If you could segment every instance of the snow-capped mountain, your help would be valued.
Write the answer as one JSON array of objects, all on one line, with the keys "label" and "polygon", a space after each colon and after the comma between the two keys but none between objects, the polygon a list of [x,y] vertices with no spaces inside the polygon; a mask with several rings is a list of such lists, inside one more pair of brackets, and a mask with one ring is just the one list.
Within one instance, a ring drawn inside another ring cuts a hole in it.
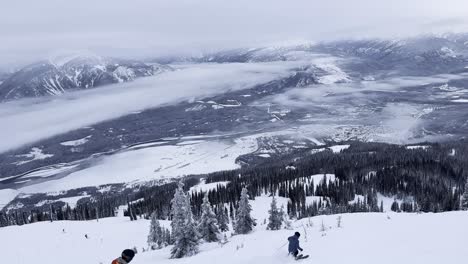
[{"label": "snow-capped mountain", "polygon": [[289,45],[253,48],[244,48],[215,52],[189,58],[183,57],[160,58],[155,60],[160,62],[189,61],[197,62],[234,63],[285,61],[310,59],[320,53],[328,54],[342,58],[348,58],[352,57],[360,59],[359,65],[353,65],[357,72],[366,74],[386,71],[387,72],[410,75],[423,75],[452,72],[463,70],[468,61],[468,34],[446,34],[444,35],[433,35],[421,37],[404,39],[372,39],[335,41],[331,42],[307,43],[296,45]]},{"label": "snow-capped mountain", "polygon": [[136,78],[154,75],[171,69],[167,66],[156,64],[148,64],[138,61],[113,59],[87,55],[85,56],[75,56],[59,58],[54,58],[29,65],[17,71],[6,78],[0,85],[0,100],[4,101],[18,99],[28,97],[36,97],[61,94],[69,90],[78,89],[87,89],[110,84],[132,81]]}]

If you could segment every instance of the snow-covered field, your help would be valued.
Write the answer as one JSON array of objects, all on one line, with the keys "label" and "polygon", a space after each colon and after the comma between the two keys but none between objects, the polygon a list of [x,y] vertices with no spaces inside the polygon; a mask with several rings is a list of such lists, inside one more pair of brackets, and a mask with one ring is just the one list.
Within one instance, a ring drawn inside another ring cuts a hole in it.
[{"label": "snow-covered field", "polygon": [[247,154],[255,151],[258,147],[257,142],[255,137],[244,137],[231,141],[212,141],[198,140],[184,141],[175,145],[157,146],[139,149],[135,147],[129,150],[110,156],[106,157],[97,164],[89,168],[72,173],[63,178],[24,187],[20,191],[24,193],[49,192],[53,192],[89,186],[94,186],[112,183],[128,183],[138,181],[164,180],[191,174],[201,174],[224,170],[236,169],[240,167],[235,161],[240,155]]},{"label": "snow-covered field", "polygon": [[0,211],[4,207],[20,193],[16,190],[12,189],[2,189],[4,190],[0,190]]},{"label": "snow-covered field", "polygon": [[[301,244],[306,254],[310,254],[310,258],[301,262],[308,263],[335,264],[339,263],[358,264],[367,264],[422,263],[426,264],[457,263],[467,258],[465,239],[468,235],[468,212],[454,212],[434,214],[372,213],[342,214],[342,228],[337,227],[337,215],[316,217],[293,222],[294,230],[267,231],[261,220],[265,218],[271,198],[259,196],[255,201],[251,201],[253,209],[253,215],[258,218],[258,224],[254,232],[248,235],[240,235],[229,238],[230,242],[222,246],[216,243],[204,244],[200,247],[201,252],[193,257],[175,260],[169,259],[169,248],[155,251],[142,252],[142,248],[146,246],[146,240],[150,221],[142,220],[131,222],[128,218],[120,217],[81,222],[45,222],[21,226],[13,226],[0,229],[0,246],[4,252],[2,262],[14,264],[39,263],[58,264],[78,264],[87,263],[92,264],[109,263],[120,254],[123,249],[136,246],[139,251],[132,263],[137,264],[225,263],[230,264],[246,263],[265,264],[296,263],[287,254],[286,238],[296,231],[301,232]],[[327,230],[321,233],[322,221]],[[164,226],[168,226],[168,221],[162,221]],[[279,204],[284,202],[281,198]]]}]

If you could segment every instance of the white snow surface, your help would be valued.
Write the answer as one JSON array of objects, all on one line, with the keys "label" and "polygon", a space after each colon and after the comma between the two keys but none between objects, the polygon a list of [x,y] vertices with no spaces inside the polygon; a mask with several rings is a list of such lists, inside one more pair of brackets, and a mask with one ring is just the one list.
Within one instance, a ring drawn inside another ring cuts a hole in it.
[{"label": "white snow surface", "polygon": [[21,165],[36,160],[41,160],[52,157],[53,155],[51,154],[47,154],[43,153],[42,149],[34,146],[28,154],[17,155],[17,157],[23,157],[28,159],[28,160],[16,162],[17,165]]},{"label": "white snow surface", "polygon": [[190,188],[190,192],[206,192],[211,190],[215,190],[218,186],[226,186],[229,182],[230,181],[225,181],[209,183],[207,184],[202,181],[201,183]]},{"label": "white snow surface", "polygon": [[332,153],[340,153],[341,151],[346,149],[350,147],[350,145],[334,145],[336,146],[332,146],[328,148],[334,152]]},{"label": "white snow surface", "polygon": [[89,138],[91,138],[91,135],[80,139],[68,141],[63,142],[59,143],[64,146],[70,146],[74,147],[85,144],[85,143],[89,141]]},{"label": "white snow surface", "polygon": [[78,166],[79,165],[75,165],[61,164],[61,165],[46,167],[33,172],[28,173],[20,178],[21,179],[36,177],[45,177],[43,178],[49,177],[56,174],[70,170]]},{"label": "white snow surface", "polygon": [[83,198],[90,197],[90,195],[83,195],[81,196],[76,196],[63,198],[57,199],[59,200],[66,203],[72,208],[76,207],[77,202],[81,199]]},{"label": "white snow surface", "polygon": [[53,192],[89,186],[95,186],[114,183],[127,183],[156,180],[168,179],[191,174],[202,174],[225,170],[236,169],[240,167],[235,161],[238,156],[254,152],[258,147],[257,142],[255,137],[245,137],[230,141],[191,141],[184,144],[161,146],[157,146],[141,149],[134,149],[103,158],[99,163],[86,169],[74,172],[63,178],[24,187],[20,191],[26,193],[49,192]]},{"label": "white snow surface", "polygon": [[406,146],[407,149],[413,150],[418,149],[422,149],[424,150],[428,148],[430,146],[418,145],[415,145],[411,146]]},{"label": "white snow surface", "polygon": [[468,99],[455,99],[457,100],[452,100],[452,102],[461,103],[468,103]]},{"label": "white snow surface", "polygon": [[[453,212],[433,214],[375,213],[342,214],[342,228],[336,228],[338,215],[320,216],[293,222],[293,230],[267,231],[263,222],[267,215],[271,198],[264,196],[251,201],[253,210],[252,215],[258,219],[258,224],[252,234],[229,237],[229,242],[222,246],[216,243],[205,243],[200,246],[200,253],[192,257],[180,259],[169,259],[170,247],[159,250],[142,252],[142,247],[146,248],[146,240],[149,229],[149,221],[142,219],[135,221],[122,217],[107,218],[96,221],[66,221],[44,222],[27,225],[0,228],[0,246],[7,254],[3,254],[3,262],[16,264],[37,263],[60,264],[109,263],[120,254],[123,249],[135,247],[139,250],[131,264],[209,264],[214,263],[236,264],[240,263],[253,264],[273,264],[296,263],[291,257],[287,256],[287,238],[295,231],[301,232],[300,242],[305,254],[310,254],[309,259],[300,261],[305,264],[311,263],[332,264],[340,263],[357,264],[368,264],[423,263],[428,264],[457,263],[466,258],[464,238],[468,237],[468,230],[465,226],[468,219],[468,212]],[[279,205],[286,203],[284,198],[278,198]],[[320,232],[322,221],[326,228],[325,232]],[[160,221],[163,226],[169,226],[169,221]],[[386,257],[390,251],[392,257]]]},{"label": "white snow surface", "polygon": [[0,191],[0,210],[4,208],[6,205],[14,199],[16,198],[16,196],[20,193],[16,190],[12,189],[3,189],[1,190]]}]

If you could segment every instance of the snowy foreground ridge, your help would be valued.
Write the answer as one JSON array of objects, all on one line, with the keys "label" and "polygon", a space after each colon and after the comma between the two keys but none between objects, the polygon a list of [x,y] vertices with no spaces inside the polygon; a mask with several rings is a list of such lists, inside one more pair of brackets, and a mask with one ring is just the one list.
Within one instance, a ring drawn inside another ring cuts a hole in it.
[{"label": "snowy foreground ridge", "polygon": [[[300,241],[305,253],[311,255],[309,259],[301,260],[302,263],[339,264],[368,264],[422,263],[426,264],[461,263],[467,258],[465,239],[468,235],[468,212],[454,212],[434,214],[376,213],[342,214],[342,228],[337,227],[337,215],[320,216],[293,222],[294,230],[266,231],[262,221],[267,215],[268,206],[271,199],[266,197],[259,197],[252,202],[253,214],[259,224],[251,234],[230,237],[228,243],[222,246],[217,243],[206,243],[201,245],[199,255],[181,259],[169,259],[170,247],[159,250],[142,252],[142,248],[146,247],[146,240],[149,229],[149,220],[130,221],[128,217],[119,217],[88,221],[43,222],[29,225],[0,228],[0,238],[0,246],[4,252],[1,263],[18,264],[28,263],[66,264],[108,264],[125,248],[137,247],[138,253],[131,264],[180,264],[184,263],[198,264],[217,263],[236,264],[240,263],[265,264],[296,263],[287,254],[287,237],[297,230],[302,234]],[[169,226],[168,221],[161,221],[164,226]],[[322,232],[322,221],[327,230]]]}]

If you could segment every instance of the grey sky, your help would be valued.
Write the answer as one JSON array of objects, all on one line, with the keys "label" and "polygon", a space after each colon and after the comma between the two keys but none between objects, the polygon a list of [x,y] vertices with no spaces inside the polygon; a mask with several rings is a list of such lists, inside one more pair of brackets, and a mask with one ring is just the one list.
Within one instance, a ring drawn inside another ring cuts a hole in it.
[{"label": "grey sky", "polygon": [[468,15],[468,2],[464,0],[291,0],[241,0],[231,1],[209,0],[84,0],[75,1],[54,0],[18,0],[2,2],[0,12],[0,66],[13,63],[22,63],[46,57],[52,53],[85,50],[112,56],[135,56],[158,55],[170,52],[188,52],[193,53],[215,49],[294,42],[305,40],[320,40],[355,37],[380,37],[403,36],[432,32],[457,31],[467,28],[465,19]]}]

